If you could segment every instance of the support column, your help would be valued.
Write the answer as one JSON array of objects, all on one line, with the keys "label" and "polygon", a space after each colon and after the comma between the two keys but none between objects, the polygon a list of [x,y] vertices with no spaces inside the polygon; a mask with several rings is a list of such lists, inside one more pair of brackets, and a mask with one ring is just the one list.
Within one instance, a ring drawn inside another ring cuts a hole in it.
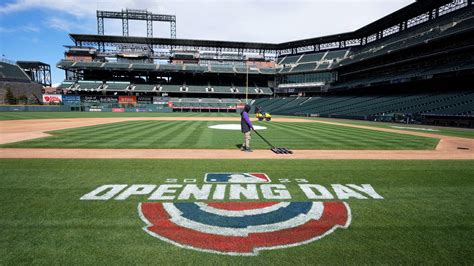
[{"label": "support column", "polygon": [[147,22],[146,20],[147,26],[147,37],[153,37],[153,23],[152,18],[150,13],[147,13]]},{"label": "support column", "polygon": [[176,21],[171,21],[170,24],[170,29],[171,37],[172,39],[176,39]]},{"label": "support column", "polygon": [[102,17],[99,17],[99,13],[97,19],[98,35],[104,35],[104,21]]}]

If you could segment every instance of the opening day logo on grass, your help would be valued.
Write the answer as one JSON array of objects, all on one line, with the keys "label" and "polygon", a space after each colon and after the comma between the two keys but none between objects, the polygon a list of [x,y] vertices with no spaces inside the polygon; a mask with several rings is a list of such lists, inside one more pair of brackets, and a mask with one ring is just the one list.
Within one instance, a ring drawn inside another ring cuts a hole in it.
[{"label": "opening day logo on grass", "polygon": [[[317,184],[310,184],[304,179],[279,179],[280,184],[272,184],[270,178],[265,173],[207,173],[204,178],[204,184],[198,184],[196,179],[182,179],[167,179],[165,184],[158,185],[150,184],[109,184],[103,185],[84,195],[79,199],[104,201],[111,200],[126,200],[133,196],[148,196],[149,202],[138,203],[138,214],[145,224],[144,230],[152,236],[180,247],[200,251],[229,255],[258,255],[258,251],[292,247],[316,241],[340,228],[348,228],[352,218],[349,204],[341,200],[354,199],[384,199],[370,184],[332,184],[328,186]],[[285,183],[297,182],[298,190],[308,201],[291,201],[293,197]]]}]

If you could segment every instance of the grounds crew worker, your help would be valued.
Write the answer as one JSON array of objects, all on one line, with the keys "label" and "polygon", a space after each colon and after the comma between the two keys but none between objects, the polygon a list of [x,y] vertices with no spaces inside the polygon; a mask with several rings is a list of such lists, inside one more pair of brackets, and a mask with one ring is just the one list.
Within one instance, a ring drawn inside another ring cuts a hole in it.
[{"label": "grounds crew worker", "polygon": [[241,150],[247,152],[253,152],[250,148],[251,130],[253,130],[254,129],[252,124],[249,118],[249,114],[248,113],[251,109],[250,105],[246,104],[241,114],[241,130],[243,134],[244,132],[244,142],[242,146]]}]

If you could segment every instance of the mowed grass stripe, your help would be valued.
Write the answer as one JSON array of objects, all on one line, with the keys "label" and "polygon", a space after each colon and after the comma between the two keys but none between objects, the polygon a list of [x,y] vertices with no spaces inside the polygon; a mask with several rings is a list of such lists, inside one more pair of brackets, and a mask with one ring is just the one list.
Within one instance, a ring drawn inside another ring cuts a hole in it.
[{"label": "mowed grass stripe", "polygon": [[204,130],[207,129],[209,123],[205,121],[201,121],[190,127],[191,128],[191,132],[190,130],[188,137],[182,142],[181,141],[181,145],[192,147],[194,148],[202,135],[207,135],[211,133],[213,131],[208,130]]},{"label": "mowed grass stripe", "polygon": [[[369,138],[362,136],[352,136],[350,130],[346,130],[344,134],[340,133],[336,134],[329,134],[333,131],[323,131],[323,133],[319,132],[311,127],[305,127],[302,125],[305,133],[299,134],[297,133],[303,130],[294,130],[292,126],[286,125],[282,125],[283,129],[289,132],[296,132],[295,134],[301,135],[307,139],[312,138],[315,142],[320,144],[318,145],[335,149],[342,149],[348,146],[355,148],[362,148],[367,145],[373,144],[375,146],[384,146],[381,141],[374,140],[370,141],[363,141]],[[301,141],[306,141],[303,139],[296,138]]]},{"label": "mowed grass stripe", "polygon": [[[213,148],[209,145],[216,136],[214,135],[218,132],[214,130],[210,130],[205,132],[207,133],[205,134],[199,134],[199,136],[195,138],[195,139],[194,147]],[[208,127],[215,124],[215,122],[206,122],[206,127]]]},{"label": "mowed grass stripe", "polygon": [[[429,149],[435,148],[438,142],[436,139],[429,139],[432,143],[426,143],[427,138],[384,132],[379,132],[374,130],[358,129],[353,128],[328,125],[315,124],[295,123],[291,123],[291,127],[299,129],[301,131],[310,131],[311,136],[316,137],[316,141],[327,143],[321,145],[341,146],[343,147],[347,145],[354,145],[362,147],[369,145],[376,145],[382,148],[387,147],[393,147],[396,145],[405,146],[408,148],[417,148],[419,145]],[[281,124],[283,125],[281,126],[288,127],[288,125]],[[292,130],[297,133],[297,130]]]},{"label": "mowed grass stripe", "polygon": [[[143,144],[142,140],[151,137],[150,132],[152,128],[156,127],[156,123],[152,123],[152,121],[147,121],[147,123],[144,123],[144,126],[140,126],[133,128],[127,128],[125,129],[126,137],[122,138],[118,137],[117,144],[121,146],[130,146],[134,147],[138,145],[140,147],[142,143]],[[141,141],[136,141],[137,139]]]},{"label": "mowed grass stripe", "polygon": [[172,148],[183,147],[194,147],[192,144],[193,140],[196,136],[197,135],[202,134],[206,131],[204,131],[199,127],[203,124],[202,120],[201,122],[190,122],[176,137],[172,139],[170,143]]},{"label": "mowed grass stripe", "polygon": [[[237,124],[229,122],[190,121],[129,121],[103,125],[97,125],[83,128],[55,131],[53,137],[2,145],[2,147],[33,147],[56,148],[198,148],[235,149],[237,145],[242,143],[243,136],[240,130],[225,130],[209,129],[208,126],[219,124]],[[282,146],[294,149],[433,149],[439,140],[435,139],[362,129],[313,123],[306,123],[256,122],[255,125],[262,125],[269,128],[260,132],[276,146]],[[254,133],[251,146],[256,149],[265,149],[269,146]]]},{"label": "mowed grass stripe", "polygon": [[[415,147],[419,145],[425,145],[426,138],[422,137],[412,136],[386,132],[381,132],[374,130],[369,130],[338,126],[334,126],[330,125],[324,129],[324,127],[318,128],[314,128],[314,124],[307,124],[309,125],[302,124],[299,128],[311,128],[315,132],[319,132],[325,139],[329,141],[339,139],[337,140],[344,139],[342,140],[350,139],[362,143],[376,143],[378,142],[384,146],[397,145],[401,143],[405,144],[411,147]],[[433,139],[433,142],[425,147],[429,148],[433,148],[437,145],[438,141]]]},{"label": "mowed grass stripe", "polygon": [[166,134],[161,137],[162,143],[159,143],[159,145],[168,148],[175,148],[180,147],[175,144],[175,143],[180,141],[179,140],[180,136],[182,136],[183,132],[187,130],[189,130],[189,126],[197,122],[189,121],[184,121],[184,122],[174,125]]},{"label": "mowed grass stripe", "polygon": [[137,132],[143,128],[147,128],[147,123],[127,123],[121,122],[121,127],[117,128],[111,133],[105,132],[101,132],[96,136],[89,136],[88,138],[84,135],[85,139],[77,140],[80,144],[81,147],[86,147],[90,145],[96,145],[101,148],[121,147],[121,143],[130,138],[128,133]]},{"label": "mowed grass stripe", "polygon": [[141,141],[142,142],[143,142],[145,146],[149,146],[153,147],[159,144],[162,140],[159,136],[164,132],[169,129],[175,127],[175,125],[174,125],[168,121],[161,121],[160,123],[156,123],[158,124],[148,132],[149,136]]}]

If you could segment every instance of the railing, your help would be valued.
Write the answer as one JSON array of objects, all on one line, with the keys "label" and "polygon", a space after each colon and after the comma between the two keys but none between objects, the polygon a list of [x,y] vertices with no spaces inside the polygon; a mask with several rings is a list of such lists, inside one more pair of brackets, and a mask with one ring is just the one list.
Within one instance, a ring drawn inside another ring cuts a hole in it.
[{"label": "railing", "polygon": [[15,65],[17,64],[13,61],[5,58],[0,58],[0,62],[6,63],[8,64]]}]

